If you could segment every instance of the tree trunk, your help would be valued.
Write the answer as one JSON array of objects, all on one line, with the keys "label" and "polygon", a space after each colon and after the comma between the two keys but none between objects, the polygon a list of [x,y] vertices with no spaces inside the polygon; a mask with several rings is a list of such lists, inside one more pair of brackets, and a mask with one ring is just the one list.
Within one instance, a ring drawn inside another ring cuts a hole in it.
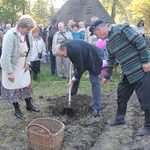
[{"label": "tree trunk", "polygon": [[112,9],[111,16],[115,21],[116,11],[116,7],[118,3],[118,0],[113,0]]},{"label": "tree trunk", "polygon": [[22,12],[24,16],[25,13],[25,0],[22,0]]}]

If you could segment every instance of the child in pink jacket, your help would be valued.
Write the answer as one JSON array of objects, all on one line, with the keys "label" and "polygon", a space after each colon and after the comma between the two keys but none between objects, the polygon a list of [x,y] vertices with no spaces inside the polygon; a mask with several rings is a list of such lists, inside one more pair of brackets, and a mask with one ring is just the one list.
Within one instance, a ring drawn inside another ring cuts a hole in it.
[{"label": "child in pink jacket", "polygon": [[106,40],[103,40],[99,39],[96,43],[95,45],[101,50],[102,57],[103,61],[102,70],[100,76],[101,79],[105,78],[104,77],[105,72],[106,70],[107,64],[108,54],[106,48],[105,50]]}]

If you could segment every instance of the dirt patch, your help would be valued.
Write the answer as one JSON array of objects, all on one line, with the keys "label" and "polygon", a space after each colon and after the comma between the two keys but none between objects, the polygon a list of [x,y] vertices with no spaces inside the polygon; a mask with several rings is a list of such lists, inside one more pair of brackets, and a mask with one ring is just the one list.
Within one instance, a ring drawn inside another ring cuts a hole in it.
[{"label": "dirt patch", "polygon": [[143,126],[144,122],[144,116],[142,111],[141,111],[139,103],[135,94],[132,97],[128,105],[128,109],[126,117],[127,123],[124,125],[113,127],[107,126],[108,122],[115,118],[116,110],[116,94],[113,90],[105,94],[102,95],[101,106],[101,110],[100,117],[95,118],[91,117],[92,107],[92,97],[85,95],[80,95],[72,96],[72,102],[71,107],[75,109],[75,113],[73,117],[69,117],[63,114],[63,110],[64,106],[66,106],[68,101],[68,97],[58,97],[54,99],[48,99],[49,105],[49,110],[52,114],[55,117],[62,121],[66,125],[65,134],[61,150],[150,150],[150,136],[139,137],[135,137],[136,132]]},{"label": "dirt patch", "polygon": [[[41,111],[40,113],[28,112],[25,108],[25,104],[21,102],[21,109],[24,114],[26,118],[24,121],[20,120],[16,120],[15,116],[11,113],[15,110],[7,105],[7,109],[1,107],[1,115],[0,122],[1,120],[0,133],[0,140],[6,141],[0,145],[0,150],[28,150],[30,149],[27,143],[27,139],[25,131],[25,127],[27,123],[39,117],[49,117],[57,119],[61,121],[65,124],[65,134],[62,145],[61,150],[150,150],[150,135],[141,137],[135,137],[136,132],[144,125],[144,113],[141,111],[139,103],[135,94],[134,93],[129,102],[127,112],[126,119],[127,123],[116,127],[112,127],[108,126],[108,122],[115,118],[116,110],[116,91],[110,91],[102,95],[100,117],[91,117],[92,107],[92,97],[87,95],[80,95],[72,96],[71,100],[72,100],[71,106],[74,110],[74,116],[70,117],[63,112],[64,108],[68,103],[68,96],[58,96],[54,98],[48,98],[40,97],[39,102],[32,101],[36,106],[40,107]],[[6,114],[9,114],[10,118],[6,118]],[[2,102],[1,106],[5,106]],[[5,137],[8,140],[4,140]]]},{"label": "dirt patch", "polygon": [[[64,96],[53,99],[47,99],[47,101],[50,101],[49,109],[51,110],[53,115],[56,116],[62,116],[66,115],[70,117],[70,119],[65,123],[69,124],[71,122],[69,121],[74,121],[87,116],[91,114],[90,113],[92,110],[92,98],[90,96],[84,95],[74,95],[76,96],[72,96],[71,100],[71,104],[70,107],[69,107],[68,106],[68,96]],[[74,114],[70,115],[65,111],[68,107],[69,108],[72,108],[71,109],[73,113]]]},{"label": "dirt patch", "polygon": [[[48,106],[49,110],[52,114],[54,116],[63,122],[66,126],[65,132],[65,136],[63,141],[62,150],[72,150],[70,149],[78,150],[80,149],[85,150],[83,149],[87,150],[94,145],[95,141],[95,140],[101,133],[105,125],[105,121],[102,116],[100,117],[95,118],[91,116],[92,110],[92,98],[91,96],[83,95],[76,95],[71,97],[71,106],[69,107],[73,108],[74,113],[73,116],[71,116],[66,113],[64,113],[64,109],[67,105],[68,107],[68,96],[56,97],[58,98],[52,99],[48,99],[46,100],[50,103]],[[104,109],[106,108],[106,104],[104,103],[102,103],[102,109]]]}]

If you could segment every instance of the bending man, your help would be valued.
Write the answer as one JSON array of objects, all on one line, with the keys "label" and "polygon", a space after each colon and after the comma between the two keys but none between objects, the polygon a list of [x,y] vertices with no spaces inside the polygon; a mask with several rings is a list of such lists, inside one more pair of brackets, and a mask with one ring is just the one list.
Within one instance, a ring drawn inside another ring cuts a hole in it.
[{"label": "bending man", "polygon": [[100,106],[100,95],[101,97],[99,78],[99,74],[101,73],[102,65],[102,61],[100,52],[98,48],[97,47],[82,40],[67,40],[62,43],[57,45],[56,46],[55,51],[55,55],[65,58],[67,57],[71,60],[75,67],[75,69],[72,80],[70,81],[69,86],[72,90],[72,94],[77,94],[80,79],[82,75],[86,70],[89,71],[90,79],[92,86],[93,104],[93,109],[92,116],[95,117],[99,116]]}]

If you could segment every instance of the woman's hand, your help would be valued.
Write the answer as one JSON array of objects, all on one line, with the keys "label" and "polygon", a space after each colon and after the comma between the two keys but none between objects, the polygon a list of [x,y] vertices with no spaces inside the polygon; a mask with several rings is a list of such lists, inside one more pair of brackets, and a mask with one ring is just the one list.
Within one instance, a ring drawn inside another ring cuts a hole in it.
[{"label": "woman's hand", "polygon": [[29,71],[29,65],[27,64],[24,65],[25,73],[28,69]]},{"label": "woman's hand", "polygon": [[8,75],[8,79],[10,82],[14,82],[15,81],[13,73],[9,73]]}]

